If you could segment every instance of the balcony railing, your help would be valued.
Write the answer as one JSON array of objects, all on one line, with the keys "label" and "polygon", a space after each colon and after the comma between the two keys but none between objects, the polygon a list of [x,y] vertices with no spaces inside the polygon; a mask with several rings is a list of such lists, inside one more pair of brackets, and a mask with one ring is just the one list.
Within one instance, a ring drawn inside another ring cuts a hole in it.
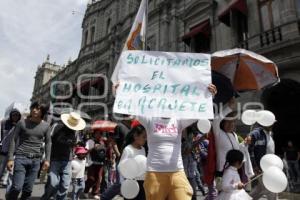
[{"label": "balcony railing", "polygon": [[[294,39],[295,37],[300,37],[300,20],[296,20],[281,25],[269,30],[260,33],[250,37],[243,41],[238,44],[237,46],[241,48],[247,49],[251,49],[255,50],[258,48],[262,48],[266,47],[283,42],[284,41],[290,39]],[[298,34],[294,36],[294,38],[291,38],[289,35],[288,37],[283,33],[287,32],[285,31],[289,26],[293,26],[293,25],[295,26],[291,28],[296,28],[296,32],[298,32]],[[253,45],[253,43],[255,43],[258,45]]]},{"label": "balcony railing", "polygon": [[260,35],[260,43],[261,47],[267,46],[273,43],[279,42],[282,41],[282,34],[281,27],[277,27],[268,31],[266,31],[261,34]]}]

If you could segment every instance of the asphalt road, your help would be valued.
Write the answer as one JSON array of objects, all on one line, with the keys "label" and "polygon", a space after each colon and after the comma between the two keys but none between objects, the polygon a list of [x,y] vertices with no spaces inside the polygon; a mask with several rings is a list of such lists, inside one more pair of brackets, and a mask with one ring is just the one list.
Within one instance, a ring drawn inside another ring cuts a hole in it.
[{"label": "asphalt road", "polygon": [[[44,184],[36,183],[34,187],[34,188],[31,200],[39,200],[42,195],[44,191]],[[283,193],[279,195],[280,199],[281,200],[300,200],[300,194],[284,193]],[[0,188],[0,200],[4,200],[5,198],[5,188]],[[197,200],[204,200],[204,197],[199,193],[198,192],[198,196]],[[119,197],[117,197],[113,200],[123,200],[123,198]],[[266,198],[262,198],[261,200],[267,200]]]}]

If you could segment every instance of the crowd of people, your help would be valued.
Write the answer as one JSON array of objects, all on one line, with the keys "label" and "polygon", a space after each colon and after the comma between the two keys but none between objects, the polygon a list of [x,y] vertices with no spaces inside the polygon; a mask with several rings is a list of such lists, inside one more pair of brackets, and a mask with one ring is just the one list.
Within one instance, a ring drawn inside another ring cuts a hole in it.
[{"label": "crowd of people", "polygon": [[[121,184],[125,179],[118,169],[118,164],[124,160],[139,155],[147,156],[147,168],[146,173],[136,179],[141,190],[134,199],[139,200],[180,200],[197,199],[197,189],[209,200],[258,199],[264,195],[270,200],[277,199],[277,195],[267,190],[263,184],[261,178],[254,182],[250,191],[248,183],[252,177],[261,174],[260,161],[265,154],[275,154],[275,144],[272,138],[272,126],[266,127],[259,125],[243,138],[235,134],[236,122],[236,102],[233,97],[212,121],[212,130],[208,133],[201,133],[197,128],[197,120],[185,120],[173,118],[154,118],[138,116],[129,118],[129,116],[118,122],[113,131],[102,131],[98,129],[91,129],[89,133],[90,137],[78,137],[78,133],[86,128],[86,123],[77,112],[73,112],[62,114],[59,121],[49,124],[44,120],[47,113],[47,107],[35,101],[30,107],[30,114],[24,120],[18,110],[12,110],[9,118],[1,123],[1,152],[0,175],[2,179],[2,184],[6,186],[6,199],[15,200],[19,198],[23,200],[30,199],[34,184],[37,177],[45,171],[48,175],[44,193],[40,199],[66,199],[72,184],[71,199],[87,198],[107,200],[121,194]],[[298,181],[299,175],[299,152],[290,141],[285,156],[293,181]],[[216,94],[217,89],[213,84],[207,88],[212,94]]]}]

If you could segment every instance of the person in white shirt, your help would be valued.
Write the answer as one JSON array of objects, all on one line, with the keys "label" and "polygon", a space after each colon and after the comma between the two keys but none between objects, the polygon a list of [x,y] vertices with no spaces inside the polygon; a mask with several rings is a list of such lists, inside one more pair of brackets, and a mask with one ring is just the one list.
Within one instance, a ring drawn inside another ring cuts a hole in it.
[{"label": "person in white shirt", "polygon": [[[145,144],[147,138],[145,128],[141,125],[135,125],[137,126],[133,127],[126,137],[125,139],[126,141],[125,146],[126,146],[124,150],[123,151],[120,161],[120,163],[125,160],[130,158],[134,158],[136,156],[141,155],[146,156],[145,148],[143,147]],[[140,190],[138,194],[133,200],[145,200],[145,193],[143,185],[144,183],[144,175],[141,176],[134,179],[139,183]]]},{"label": "person in white shirt", "polygon": [[[267,154],[274,154],[275,152],[275,144],[271,134],[273,134],[272,129],[273,125],[266,127],[263,126],[258,124],[259,126],[253,130],[251,132],[248,137],[250,142],[250,146],[249,149],[253,166],[256,175],[260,175],[262,172],[260,165],[260,161],[263,156]],[[262,181],[262,177],[261,177],[255,182],[253,182],[252,188],[253,188],[250,193],[254,200],[259,200],[262,196],[266,195],[268,200],[277,200],[278,198],[278,194],[272,193],[271,191],[267,190]]]},{"label": "person in white shirt", "polygon": [[242,152],[238,150],[229,150],[226,156],[226,166],[223,174],[222,183],[222,190],[218,197],[217,196],[217,200],[251,200],[252,198],[248,195],[244,189],[245,186],[241,181],[240,177],[238,173],[238,169],[242,167],[244,156]]},{"label": "person in white shirt", "polygon": [[221,112],[217,115],[213,121],[213,132],[215,137],[216,159],[216,179],[217,189],[220,190],[221,178],[223,174],[224,167],[226,159],[226,153],[233,149],[238,150],[242,150],[245,158],[249,158],[245,164],[249,170],[245,171],[247,178],[249,178],[254,175],[251,163],[247,145],[244,140],[240,145],[237,134],[234,132],[236,127],[236,120],[237,112],[234,111],[236,104],[234,96],[227,104]]},{"label": "person in white shirt", "polygon": [[[198,120],[179,120],[179,117],[175,118],[152,118],[138,116],[137,118],[146,129],[148,148],[149,151],[147,159],[147,172],[145,178],[144,186],[147,200],[164,200],[168,199],[177,200],[189,200],[192,198],[193,192],[188,180],[187,179],[184,170],[181,153],[181,146],[182,130]],[[214,97],[217,92],[217,89],[215,85],[209,83],[208,89]],[[115,91],[119,85],[119,83],[114,86]]]},{"label": "person in white shirt", "polygon": [[[147,133],[147,140],[149,151],[147,159],[147,173],[146,173],[144,186],[147,200],[164,200],[168,199],[177,200],[191,200],[193,193],[193,191],[185,174],[181,154],[181,147],[182,131],[197,120],[181,120],[177,118],[152,118],[138,116],[137,118],[145,128]],[[211,84],[207,87],[214,97],[217,92],[217,88]]]},{"label": "person in white shirt", "polygon": [[235,100],[236,99],[232,98],[220,113],[215,118],[212,123],[213,131],[215,138],[216,149],[217,159],[217,164],[216,168],[217,172],[217,176],[222,176],[222,171],[223,171],[226,158],[226,155],[229,150],[236,149],[238,150],[240,148],[238,138],[235,132],[234,132],[236,125],[236,120],[235,118],[236,112],[232,112],[235,107]]},{"label": "person in white shirt", "polygon": [[85,173],[86,160],[86,156],[88,152],[84,147],[76,147],[75,149],[75,153],[76,157],[72,160],[71,164],[72,170],[72,184],[73,188],[72,193],[72,200],[78,200],[81,194],[82,194],[85,187],[84,177]]}]

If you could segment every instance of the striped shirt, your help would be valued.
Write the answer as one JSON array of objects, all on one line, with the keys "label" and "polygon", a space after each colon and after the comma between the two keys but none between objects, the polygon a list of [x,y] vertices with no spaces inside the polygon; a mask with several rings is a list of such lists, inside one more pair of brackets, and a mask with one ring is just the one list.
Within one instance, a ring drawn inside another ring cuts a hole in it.
[{"label": "striped shirt", "polygon": [[[43,145],[44,141],[45,143],[45,148],[46,160],[50,160],[51,143],[50,126],[47,122],[43,121],[39,122],[41,123],[36,123],[28,119],[24,119],[26,120],[20,120],[17,124],[15,129],[13,133],[13,139],[10,144],[9,150],[8,157],[9,160],[13,160],[14,153],[17,155],[25,155],[23,156],[29,155],[38,156],[38,155],[42,156],[41,149]],[[17,146],[15,145],[18,144]]]}]

